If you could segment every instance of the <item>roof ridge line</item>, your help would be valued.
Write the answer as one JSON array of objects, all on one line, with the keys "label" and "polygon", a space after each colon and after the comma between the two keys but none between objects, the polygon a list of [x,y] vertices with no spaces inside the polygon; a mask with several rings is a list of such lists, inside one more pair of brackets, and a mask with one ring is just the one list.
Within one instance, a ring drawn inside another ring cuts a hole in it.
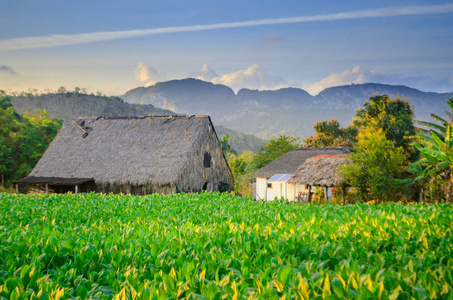
[{"label": "roof ridge line", "polygon": [[72,120],[126,120],[130,120],[151,119],[166,119],[179,118],[183,119],[183,118],[187,119],[196,118],[209,118],[209,115],[154,115],[150,116],[124,116],[104,117],[100,116],[98,117],[92,117],[94,116],[86,117],[79,117],[69,118]]}]

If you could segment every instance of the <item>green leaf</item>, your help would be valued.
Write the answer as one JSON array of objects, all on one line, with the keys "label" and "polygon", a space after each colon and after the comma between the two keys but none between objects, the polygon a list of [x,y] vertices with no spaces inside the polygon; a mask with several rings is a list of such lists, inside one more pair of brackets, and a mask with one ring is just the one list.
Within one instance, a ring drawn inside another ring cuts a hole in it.
[{"label": "green leaf", "polygon": [[282,286],[286,286],[291,278],[292,274],[291,266],[289,265],[282,267],[278,272],[277,277],[278,281],[284,285]]},{"label": "green leaf", "polygon": [[437,143],[438,146],[442,148],[444,145],[445,144],[443,140],[442,142],[442,139],[434,132],[432,132],[432,136],[433,140]]},{"label": "green leaf", "polygon": [[430,299],[429,295],[426,292],[423,288],[417,287],[412,287],[413,289],[419,293],[423,300],[424,299]]}]

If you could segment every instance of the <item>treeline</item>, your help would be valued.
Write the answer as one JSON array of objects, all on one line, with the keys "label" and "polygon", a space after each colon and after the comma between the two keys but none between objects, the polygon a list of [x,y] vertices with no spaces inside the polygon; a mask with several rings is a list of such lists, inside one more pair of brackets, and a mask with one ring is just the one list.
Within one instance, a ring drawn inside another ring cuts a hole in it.
[{"label": "treeline", "polygon": [[28,175],[32,170],[60,129],[64,121],[57,119],[50,120],[45,111],[27,111],[21,115],[14,110],[11,100],[12,99],[0,90],[0,183],[3,188],[9,188],[13,181]]},{"label": "treeline", "polygon": [[[227,156],[235,181],[235,189],[239,194],[252,193],[252,185],[255,171],[276,158],[295,148],[304,147],[320,147],[343,146],[349,148],[352,152],[349,156],[349,163],[340,169],[339,173],[343,179],[343,185],[351,188],[347,196],[350,203],[360,201],[369,202],[403,201],[438,202],[444,200],[451,202],[451,193],[453,178],[453,131],[451,127],[453,113],[447,112],[447,120],[433,114],[435,123],[415,121],[412,107],[408,101],[399,98],[393,99],[385,95],[370,98],[356,114],[349,126],[342,128],[336,120],[318,122],[314,126],[316,134],[302,141],[291,136],[281,136],[272,140],[255,153],[245,151],[239,155],[227,150]],[[424,125],[425,129],[417,128],[414,124]],[[453,98],[448,103],[453,111]]]},{"label": "treeline", "polygon": [[33,89],[29,89],[26,91],[8,91],[6,92],[2,91],[2,94],[17,97],[34,97],[39,96],[45,94],[67,94],[65,93],[81,94],[97,96],[102,97],[100,96],[108,97],[100,91],[88,93],[88,92],[86,88],[75,87],[74,90],[67,89],[67,88],[62,86],[55,90],[55,91],[48,88],[43,90]]}]

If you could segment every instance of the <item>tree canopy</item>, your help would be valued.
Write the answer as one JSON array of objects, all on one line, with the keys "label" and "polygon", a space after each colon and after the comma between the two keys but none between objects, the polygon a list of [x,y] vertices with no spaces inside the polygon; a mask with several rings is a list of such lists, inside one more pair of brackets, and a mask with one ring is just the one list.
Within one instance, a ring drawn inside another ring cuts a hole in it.
[{"label": "tree canopy", "polygon": [[271,139],[268,144],[267,144],[260,149],[260,151],[255,154],[254,161],[257,168],[260,168],[293,149],[301,148],[302,144],[300,143],[300,139],[292,136],[283,135],[278,137]]},{"label": "tree canopy", "polygon": [[351,164],[347,165],[340,169],[340,174],[348,185],[356,188],[360,199],[365,201],[369,200],[388,201],[396,199],[397,194],[402,191],[400,181],[405,160],[403,148],[395,146],[392,142],[387,139],[382,128],[370,124],[362,129],[358,135],[358,140],[356,146],[356,152],[350,153],[349,158]]},{"label": "tree canopy", "polygon": [[349,148],[350,150],[354,149],[357,136],[358,132],[357,128],[351,125],[345,128],[341,128],[337,120],[334,119],[329,121],[322,121],[315,124],[314,128],[316,132],[315,136],[310,136],[304,140],[305,147],[324,147],[341,146]]},{"label": "tree canopy", "polygon": [[62,121],[57,119],[53,120],[48,119],[47,113],[38,110],[33,112],[27,111],[22,117],[14,110],[9,97],[4,97],[0,102],[0,178],[2,186],[8,186],[15,180],[21,177],[27,176],[29,174],[62,126]]},{"label": "tree canopy", "polygon": [[415,137],[416,133],[415,127],[413,121],[413,112],[412,108],[408,102],[402,99],[398,98],[395,100],[386,95],[378,96],[368,98],[370,99],[364,104],[364,108],[357,111],[356,116],[353,121],[354,126],[359,129],[364,128],[372,124],[378,128],[381,128],[387,139],[396,147],[402,147],[407,160],[410,161],[415,161],[418,157],[418,155],[412,144],[412,139]]}]

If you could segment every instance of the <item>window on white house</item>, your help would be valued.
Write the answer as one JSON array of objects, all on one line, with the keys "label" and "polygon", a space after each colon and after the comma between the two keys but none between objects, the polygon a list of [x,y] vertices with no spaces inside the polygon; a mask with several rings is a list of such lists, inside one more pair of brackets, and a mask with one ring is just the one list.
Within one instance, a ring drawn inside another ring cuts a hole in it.
[{"label": "window on white house", "polygon": [[267,188],[272,188],[272,183],[268,183],[267,186]]}]

